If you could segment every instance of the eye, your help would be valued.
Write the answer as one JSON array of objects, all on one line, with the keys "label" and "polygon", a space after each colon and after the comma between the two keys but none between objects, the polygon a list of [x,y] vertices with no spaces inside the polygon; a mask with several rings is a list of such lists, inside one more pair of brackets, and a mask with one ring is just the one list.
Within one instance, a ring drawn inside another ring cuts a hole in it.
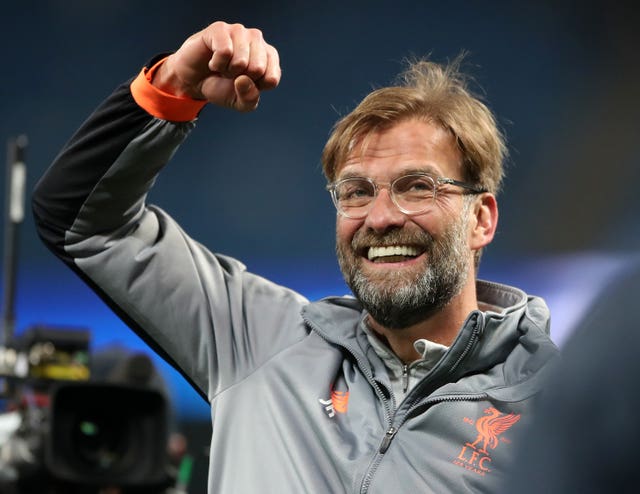
[{"label": "eye", "polygon": [[347,203],[366,201],[372,198],[375,194],[374,189],[371,183],[365,180],[359,179],[347,179],[340,183],[336,188],[336,195],[339,201]]},{"label": "eye", "polygon": [[435,186],[435,182],[431,177],[423,175],[407,175],[396,180],[393,185],[394,191],[397,194],[404,196],[408,198],[421,199],[432,196]]}]

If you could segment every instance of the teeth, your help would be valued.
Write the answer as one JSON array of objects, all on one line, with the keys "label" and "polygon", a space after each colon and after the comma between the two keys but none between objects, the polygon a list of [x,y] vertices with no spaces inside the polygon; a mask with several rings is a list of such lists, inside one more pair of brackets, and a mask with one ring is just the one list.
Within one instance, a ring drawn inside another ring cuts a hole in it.
[{"label": "teeth", "polygon": [[416,256],[420,253],[415,247],[407,246],[387,246],[385,247],[370,247],[368,251],[368,259],[371,260],[378,257],[397,256]]}]

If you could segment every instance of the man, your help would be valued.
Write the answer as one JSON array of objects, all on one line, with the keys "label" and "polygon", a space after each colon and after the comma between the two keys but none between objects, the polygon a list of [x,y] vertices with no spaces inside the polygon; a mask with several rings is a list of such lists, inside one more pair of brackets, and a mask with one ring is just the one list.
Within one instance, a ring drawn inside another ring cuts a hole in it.
[{"label": "man", "polygon": [[213,428],[208,492],[374,493],[383,492],[494,492],[510,461],[510,436],[529,420],[530,401],[541,390],[547,368],[558,352],[548,337],[548,315],[545,303],[514,288],[475,280],[480,251],[494,238],[498,215],[495,195],[501,180],[504,143],[489,109],[469,94],[455,68],[420,62],[407,71],[405,85],[375,91],[337,125],[322,155],[329,190],[337,209],[337,251],[341,268],[356,297],[329,298],[312,304],[300,295],[247,272],[239,261],[212,253],[187,236],[164,211],[144,203],[156,175],[192,129],[197,114],[207,102],[240,111],[255,110],[262,92],[276,87],[280,78],[278,54],[258,30],[217,22],[191,37],[169,58],[152,60],[137,78],[114,92],[78,131],[37,186],[33,204],[40,235],[133,329],[179,370],[211,404]]},{"label": "man", "polygon": [[503,492],[525,494],[543,492],[547,494],[579,493],[584,494],[609,493],[637,493],[640,477],[635,454],[640,436],[640,427],[637,417],[640,401],[636,379],[640,372],[640,361],[637,357],[637,349],[640,344],[640,333],[637,328],[640,312],[637,301],[640,290],[640,258],[635,254],[605,287],[587,311],[563,347],[562,365],[558,366],[548,390],[537,405],[535,419],[519,442],[517,463]]}]

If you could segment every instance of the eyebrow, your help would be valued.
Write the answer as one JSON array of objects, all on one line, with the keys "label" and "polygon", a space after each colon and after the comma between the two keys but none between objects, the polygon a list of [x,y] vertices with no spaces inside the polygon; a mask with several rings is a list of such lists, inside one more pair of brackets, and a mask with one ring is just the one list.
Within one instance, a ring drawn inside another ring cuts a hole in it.
[{"label": "eyebrow", "polygon": [[[434,166],[427,164],[423,164],[425,165],[414,166],[404,169],[391,180],[393,180],[401,176],[413,174],[417,174],[424,173],[432,175],[435,177],[439,177],[441,176],[440,172],[436,170]],[[350,178],[365,178],[366,176],[360,173],[353,171],[349,171],[336,177],[336,181],[345,179]]]}]

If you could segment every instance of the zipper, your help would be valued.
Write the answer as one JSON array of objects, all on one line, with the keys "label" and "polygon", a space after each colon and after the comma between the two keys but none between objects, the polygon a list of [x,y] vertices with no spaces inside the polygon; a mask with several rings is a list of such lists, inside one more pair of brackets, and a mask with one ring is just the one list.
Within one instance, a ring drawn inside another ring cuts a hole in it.
[{"label": "zipper", "polygon": [[448,395],[431,397],[417,404],[412,405],[407,411],[404,419],[402,423],[406,422],[407,420],[416,415],[416,411],[424,408],[428,408],[435,404],[444,402],[465,401],[479,401],[489,399],[489,395],[486,393],[478,393],[474,394],[468,393],[470,394],[456,395]]},{"label": "zipper", "polygon": [[484,328],[484,313],[477,311],[477,318],[474,327],[465,347],[463,351],[459,357],[449,370],[449,374],[450,373],[454,372],[459,365],[463,361],[474,346]]}]

